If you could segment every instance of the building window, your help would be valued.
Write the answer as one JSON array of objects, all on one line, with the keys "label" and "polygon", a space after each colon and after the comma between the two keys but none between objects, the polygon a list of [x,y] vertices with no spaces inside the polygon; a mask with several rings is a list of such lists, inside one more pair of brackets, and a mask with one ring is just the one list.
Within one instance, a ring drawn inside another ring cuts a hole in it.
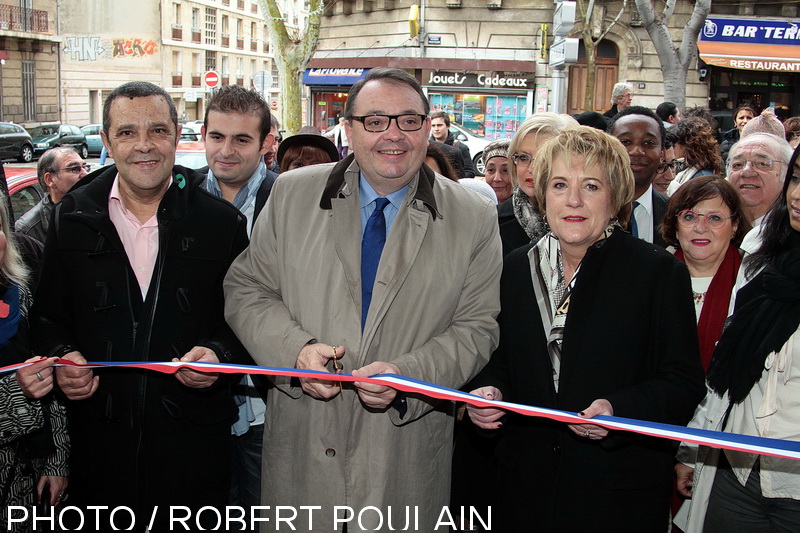
[{"label": "building window", "polygon": [[251,59],[250,64],[250,72],[251,78],[256,72],[256,61],[255,59]]},{"label": "building window", "polygon": [[201,63],[200,54],[198,53],[193,53],[192,55],[193,65],[192,70],[193,68],[193,75],[200,75],[201,71]]},{"label": "building window", "polygon": [[239,57],[241,58],[237,58],[237,77],[241,78],[244,76],[243,72],[244,66],[244,62],[243,58]]},{"label": "building window", "polygon": [[172,70],[176,75],[180,75],[182,72],[182,58],[181,51],[173,51],[173,66]]},{"label": "building window", "polygon": [[228,77],[229,75],[229,58],[227,55],[223,55],[221,61],[222,78],[223,77]]},{"label": "building window", "polygon": [[221,32],[225,33],[226,35],[229,31],[229,19],[228,15],[222,15],[221,20]]},{"label": "building window", "polygon": [[200,13],[198,8],[193,8],[192,11],[192,31],[195,32],[199,32],[200,30]]},{"label": "building window", "polygon": [[272,65],[271,72],[273,80],[272,84],[272,88],[279,88],[279,74],[276,62],[274,61],[273,60]]},{"label": "building window", "polygon": [[216,45],[216,9],[207,7],[205,10],[206,19],[205,17],[205,44],[212,45]]},{"label": "building window", "polygon": [[182,24],[181,23],[181,4],[177,3],[173,4],[173,24],[178,25]]},{"label": "building window", "polygon": [[250,27],[250,33],[252,41],[257,39],[257,26],[255,22],[251,22]]},{"label": "building window", "polygon": [[237,33],[237,38],[242,39],[243,39],[244,36],[243,31],[243,23],[242,19],[237,19],[237,29],[236,27]]},{"label": "building window", "polygon": [[35,60],[22,60],[22,78],[23,114],[24,120],[36,120],[36,98],[35,75]]},{"label": "building window", "polygon": [[216,52],[207,50],[205,53],[205,71],[216,71]]}]

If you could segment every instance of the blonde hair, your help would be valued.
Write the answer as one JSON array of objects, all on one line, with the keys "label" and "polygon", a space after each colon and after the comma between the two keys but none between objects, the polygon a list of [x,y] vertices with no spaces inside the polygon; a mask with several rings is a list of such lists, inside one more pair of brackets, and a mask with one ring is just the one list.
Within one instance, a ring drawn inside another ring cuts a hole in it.
[{"label": "blonde hair", "polygon": [[546,212],[546,192],[555,159],[561,157],[568,166],[573,164],[573,158],[582,158],[582,165],[586,168],[596,165],[602,169],[611,192],[612,209],[617,219],[625,228],[630,218],[634,196],[634,180],[630,165],[630,160],[626,150],[618,139],[596,129],[585,126],[580,126],[560,132],[541,146],[533,163],[532,173],[535,184],[535,196],[542,213]]},{"label": "blonde hair", "polygon": [[[538,140],[539,136],[545,137],[549,137],[553,136],[567,128],[578,126],[578,122],[569,115],[552,113],[553,112],[542,112],[530,116],[523,121],[511,141],[508,147],[508,157],[511,158],[511,155],[516,154],[526,136],[533,134]],[[512,163],[509,167],[513,187],[517,187],[519,183],[516,171],[516,165]],[[529,154],[533,156],[536,154]]]},{"label": "blonde hair", "polygon": [[6,282],[12,282],[20,286],[26,285],[29,274],[27,266],[24,263],[18,248],[16,237],[12,232],[9,217],[8,207],[4,198],[0,198],[0,225],[6,237],[6,249],[2,261],[0,261],[0,274]]}]

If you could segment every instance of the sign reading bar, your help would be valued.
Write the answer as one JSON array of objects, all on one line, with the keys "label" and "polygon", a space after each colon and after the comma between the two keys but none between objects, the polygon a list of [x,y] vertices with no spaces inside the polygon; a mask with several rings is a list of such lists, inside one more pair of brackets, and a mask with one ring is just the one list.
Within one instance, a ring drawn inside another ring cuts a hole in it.
[{"label": "sign reading bar", "polygon": [[728,18],[718,17],[708,17],[698,41],[698,48],[701,58],[710,65],[750,70],[800,72],[800,21]]}]

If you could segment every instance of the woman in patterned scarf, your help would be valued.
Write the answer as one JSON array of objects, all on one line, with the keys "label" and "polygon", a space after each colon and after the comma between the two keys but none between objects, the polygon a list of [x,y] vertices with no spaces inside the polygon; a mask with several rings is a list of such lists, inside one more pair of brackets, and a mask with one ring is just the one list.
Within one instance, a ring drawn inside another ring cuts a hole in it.
[{"label": "woman in patterned scarf", "polygon": [[597,415],[612,415],[673,424],[686,424],[703,394],[703,374],[700,365],[689,275],[686,267],[666,251],[636,238],[623,230],[631,214],[634,184],[628,156],[621,142],[594,128],[578,127],[560,132],[538,149],[531,174],[537,203],[551,230],[536,242],[506,255],[501,285],[500,344],[485,370],[474,380],[477,396],[575,412],[586,422],[569,426],[549,419],[527,417],[492,408],[467,407],[471,419],[480,428],[501,433],[497,449],[498,479],[493,514],[501,531],[658,531],[664,528],[670,505],[673,450],[669,442],[607,429],[590,420]]}]

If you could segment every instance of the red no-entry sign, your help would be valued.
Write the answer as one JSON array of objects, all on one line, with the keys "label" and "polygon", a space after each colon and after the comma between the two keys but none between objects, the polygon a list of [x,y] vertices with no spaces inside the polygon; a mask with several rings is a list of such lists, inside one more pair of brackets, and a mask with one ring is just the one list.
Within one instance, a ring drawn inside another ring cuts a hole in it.
[{"label": "red no-entry sign", "polygon": [[204,82],[208,88],[214,88],[218,86],[220,82],[219,75],[214,71],[207,71],[204,75]]}]

